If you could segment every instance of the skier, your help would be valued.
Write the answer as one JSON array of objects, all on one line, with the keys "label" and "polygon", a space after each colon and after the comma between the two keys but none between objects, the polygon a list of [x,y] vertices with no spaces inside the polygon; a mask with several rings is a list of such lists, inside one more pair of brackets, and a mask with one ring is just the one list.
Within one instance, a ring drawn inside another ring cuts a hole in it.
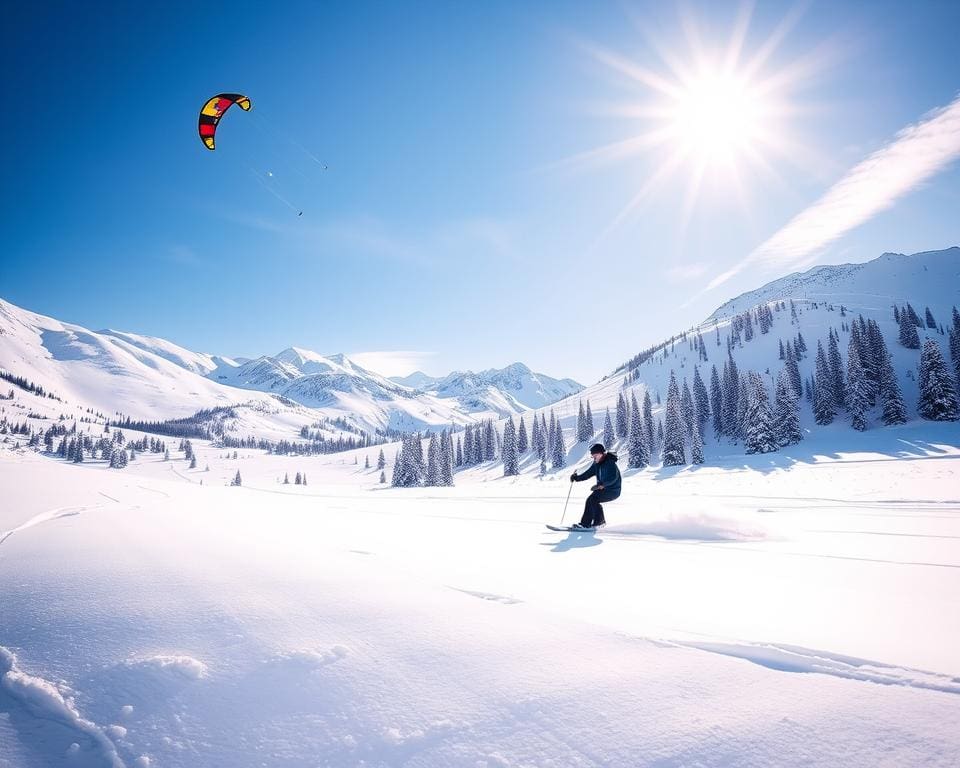
[{"label": "skier", "polygon": [[595,476],[598,482],[591,488],[592,493],[587,497],[581,522],[571,527],[575,529],[590,529],[604,526],[606,523],[601,502],[613,501],[619,497],[621,492],[621,476],[616,463],[618,459],[617,454],[605,450],[604,445],[597,443],[590,448],[590,453],[594,463],[581,474],[574,472],[571,476],[571,482],[579,482]]}]

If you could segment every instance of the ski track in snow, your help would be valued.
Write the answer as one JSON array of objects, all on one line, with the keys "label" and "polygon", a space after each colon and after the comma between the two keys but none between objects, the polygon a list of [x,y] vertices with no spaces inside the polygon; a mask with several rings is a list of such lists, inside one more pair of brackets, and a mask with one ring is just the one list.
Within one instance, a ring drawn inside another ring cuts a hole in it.
[{"label": "ski track in snow", "polygon": [[787,672],[824,674],[842,678],[886,685],[903,686],[960,695],[960,678],[837,654],[790,645],[786,645],[664,640],[663,644],[694,649],[742,659],[773,670]]},{"label": "ski track in snow", "polygon": [[37,525],[51,520],[78,515],[82,512],[94,509],[101,508],[102,504],[93,506],[68,507],[56,509],[38,514],[19,526],[4,532],[0,532],[0,545],[2,545],[8,538],[14,534],[25,530]]}]

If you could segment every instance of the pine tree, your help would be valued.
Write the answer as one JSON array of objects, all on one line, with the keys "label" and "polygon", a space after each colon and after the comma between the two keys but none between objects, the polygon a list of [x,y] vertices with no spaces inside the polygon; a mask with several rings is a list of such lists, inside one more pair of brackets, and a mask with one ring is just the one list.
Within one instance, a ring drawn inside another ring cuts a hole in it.
[{"label": "pine tree", "polygon": [[914,309],[910,303],[908,302],[906,306],[906,313],[910,322],[917,328],[924,328],[924,323]]},{"label": "pine tree", "polygon": [[782,447],[799,443],[803,438],[800,421],[799,408],[799,401],[792,388],[789,372],[784,367],[778,376],[775,394],[774,417],[774,432],[776,441],[779,447]]},{"label": "pine tree", "polygon": [[911,349],[920,349],[920,342],[916,324],[912,320],[907,311],[900,311],[899,336],[899,343],[906,348]]},{"label": "pine tree", "polygon": [[798,398],[802,396],[802,382],[797,361],[796,353],[789,340],[786,347],[785,362],[785,370],[787,371],[789,379],[795,395]]},{"label": "pine tree", "polygon": [[518,453],[521,455],[525,454],[528,450],[528,443],[527,432],[523,417],[521,415],[517,433],[517,443]]},{"label": "pine tree", "polygon": [[717,438],[723,434],[723,407],[722,392],[719,377],[715,363],[711,370],[711,409],[713,420],[714,433]]},{"label": "pine tree", "polygon": [[385,471],[381,471],[379,479],[379,483],[384,484],[386,483],[386,478]]},{"label": "pine tree", "polygon": [[503,458],[504,476],[514,476],[519,475],[519,459],[516,432],[512,417],[509,417],[504,428],[502,458]]},{"label": "pine tree", "polygon": [[693,398],[685,377],[683,383],[681,399],[681,414],[685,433],[689,438],[692,434],[695,420],[694,405]]},{"label": "pine tree", "polygon": [[832,329],[829,335],[827,359],[830,377],[830,387],[833,396],[832,401],[834,408],[838,410],[845,407],[846,400],[842,358],[839,349],[838,337]]},{"label": "pine tree", "polygon": [[691,448],[691,463],[695,465],[699,465],[704,463],[703,435],[702,435],[701,426],[697,425],[693,430]]},{"label": "pine tree", "polygon": [[885,425],[893,425],[907,423],[907,412],[893,366],[891,357],[888,353],[880,370],[879,394],[883,410],[882,415],[882,420]]},{"label": "pine tree", "polygon": [[583,442],[589,440],[591,435],[587,432],[586,425],[586,420],[584,407],[582,399],[580,400],[577,420],[576,435],[577,442]]},{"label": "pine tree", "polygon": [[627,407],[625,398],[622,391],[618,396],[616,408],[616,435],[619,439],[623,439],[627,438],[629,431],[627,415]]},{"label": "pine tree", "polygon": [[866,413],[870,406],[869,387],[857,348],[856,337],[851,335],[848,351],[848,363],[847,368],[848,390],[847,402],[851,412],[851,426],[858,431],[863,431],[867,429]]},{"label": "pine tree", "polygon": [[384,452],[382,447],[379,452],[377,463],[377,469],[384,470],[386,463]]},{"label": "pine tree", "polygon": [[817,424],[824,425],[832,423],[836,412],[834,407],[832,382],[826,356],[823,349],[822,343],[818,340],[813,392],[813,403],[814,417]]},{"label": "pine tree", "polygon": [[540,420],[534,412],[533,419],[533,423],[531,437],[531,447],[533,451],[539,458],[543,459],[545,455],[545,451],[543,434],[540,427]]},{"label": "pine tree", "polygon": [[925,315],[926,327],[932,329],[937,329],[937,324],[933,316],[929,307],[925,307]]},{"label": "pine tree", "polygon": [[700,376],[697,365],[694,367],[693,392],[694,410],[697,415],[698,426],[702,433],[703,426],[709,418],[710,413],[709,400],[705,384]]},{"label": "pine tree", "polygon": [[553,447],[552,456],[552,468],[555,469],[563,468],[566,464],[566,449],[562,430],[559,420],[555,420],[554,433],[552,443]]},{"label": "pine tree", "polygon": [[285,473],[284,478],[283,484],[290,484],[289,477],[288,473]]},{"label": "pine tree", "polygon": [[634,394],[632,398],[630,410],[630,430],[628,440],[628,468],[645,468],[649,463],[649,456],[646,444],[642,420],[642,413]]},{"label": "pine tree", "polygon": [[748,394],[744,428],[744,445],[746,454],[765,453],[777,450],[777,441],[774,434],[773,419],[766,390],[761,375],[754,371],[749,371],[747,381]]},{"label": "pine tree", "polygon": [[656,443],[653,438],[653,405],[650,401],[650,389],[644,389],[643,394],[643,430],[647,440],[647,451],[652,459]]},{"label": "pine tree", "polygon": [[440,450],[440,484],[445,487],[452,487],[454,484],[454,466],[455,458],[452,434],[446,430],[441,433]]},{"label": "pine tree", "polygon": [[439,485],[440,474],[439,463],[439,447],[436,433],[432,433],[429,440],[427,454],[427,465],[426,470],[425,485],[429,487],[434,487]]},{"label": "pine tree", "polygon": [[662,453],[663,466],[675,466],[685,464],[684,435],[685,430],[681,408],[681,397],[675,379],[674,373],[671,369],[668,389]]},{"label": "pine tree", "polygon": [[365,455],[365,463],[364,468],[366,469],[370,469],[371,467],[370,458],[369,460],[369,455]]},{"label": "pine tree", "polygon": [[918,377],[919,396],[917,412],[924,419],[940,421],[956,421],[960,416],[956,387],[951,374],[936,342],[929,339],[924,343],[919,364]]},{"label": "pine tree", "polygon": [[610,415],[609,407],[608,409],[607,407],[605,415],[603,433],[603,442],[606,447],[609,448],[613,445],[615,438],[614,430]]},{"label": "pine tree", "polygon": [[239,469],[230,485],[234,486],[242,486],[242,480]]},{"label": "pine tree", "polygon": [[297,485],[301,485],[302,478],[301,477],[301,473],[298,471],[295,476],[295,479],[294,484]]},{"label": "pine tree", "polygon": [[722,397],[724,412],[724,425],[723,434],[735,438],[739,436],[738,416],[739,410],[739,373],[731,352],[728,352],[728,359],[725,363],[722,385]]}]

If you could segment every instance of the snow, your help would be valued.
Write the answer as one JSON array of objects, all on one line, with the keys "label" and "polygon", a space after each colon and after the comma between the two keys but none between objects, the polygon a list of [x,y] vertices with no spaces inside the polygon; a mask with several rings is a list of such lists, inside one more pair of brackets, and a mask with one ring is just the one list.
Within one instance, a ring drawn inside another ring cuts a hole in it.
[{"label": "snow", "polygon": [[[75,466],[21,449],[0,450],[0,529],[16,532],[0,543],[0,643],[5,674],[0,701],[0,766],[247,766],[953,765],[960,746],[960,553],[960,503],[956,481],[960,442],[956,424],[912,424],[855,435],[850,450],[832,450],[830,434],[771,455],[715,457],[715,465],[627,472],[623,498],[606,506],[609,526],[596,534],[549,532],[543,524],[560,522],[569,471],[504,479],[495,464],[458,472],[456,488],[389,489],[377,484],[378,471],[362,469],[365,452],[312,458],[270,456],[252,450],[224,460],[223,450],[194,440],[200,470],[187,470],[183,459],[143,455],[121,472],[92,461]],[[575,485],[566,522],[578,517],[586,489]],[[279,477],[305,470],[310,486],[282,486]],[[239,467],[244,487],[225,486]]]}]

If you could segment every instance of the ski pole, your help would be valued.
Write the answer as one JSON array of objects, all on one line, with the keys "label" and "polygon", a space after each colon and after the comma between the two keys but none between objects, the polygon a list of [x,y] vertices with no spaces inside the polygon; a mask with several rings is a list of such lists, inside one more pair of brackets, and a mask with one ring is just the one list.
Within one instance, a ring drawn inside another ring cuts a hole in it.
[{"label": "ski pole", "polygon": [[573,482],[571,482],[566,499],[564,507],[563,513],[560,524],[562,527],[570,496],[572,492]]}]

